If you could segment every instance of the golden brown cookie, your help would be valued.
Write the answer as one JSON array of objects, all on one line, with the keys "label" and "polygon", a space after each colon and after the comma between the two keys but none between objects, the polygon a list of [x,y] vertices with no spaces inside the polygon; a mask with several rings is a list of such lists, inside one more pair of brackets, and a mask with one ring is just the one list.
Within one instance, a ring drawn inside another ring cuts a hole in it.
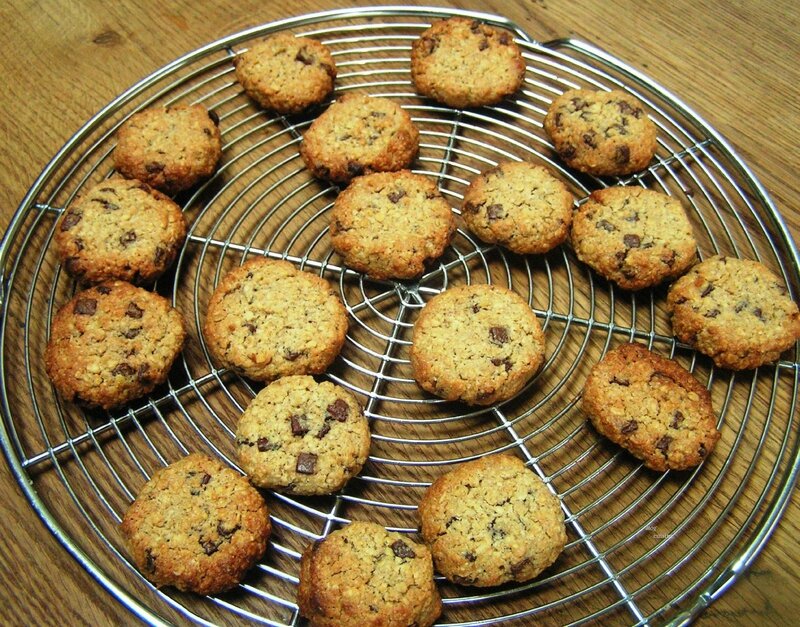
[{"label": "golden brown cookie", "polygon": [[465,193],[462,208],[462,217],[468,228],[486,242],[499,244],[519,254],[534,254],[545,253],[562,243],[567,237],[572,219],[572,207],[574,200],[564,183],[554,177],[546,168],[525,162],[506,162],[482,173],[471,182]]},{"label": "golden brown cookie", "polygon": [[92,284],[115,278],[137,284],[151,283],[171,265],[185,240],[187,227],[181,208],[168,197],[138,180],[113,177],[96,185],[64,211],[56,230],[55,242],[59,257],[66,271],[75,278]]},{"label": "golden brown cookie", "polygon": [[254,258],[231,271],[222,279],[210,300],[204,327],[204,336],[212,356],[225,366],[254,380],[267,381],[293,374],[317,374],[325,371],[342,349],[348,326],[346,309],[326,279],[296,269],[290,262]]},{"label": "golden brown cookie", "polygon": [[544,128],[554,145],[555,150],[568,166],[582,172],[598,175],[624,175],[642,170],[648,166],[657,149],[656,128],[638,99],[622,91],[596,91],[581,89],[567,91],[553,101],[544,120]]},{"label": "golden brown cookie", "polygon": [[506,454],[498,454],[464,463],[437,479],[425,493],[419,507],[421,530],[425,542],[430,546],[436,570],[455,583],[482,587],[499,585],[511,581],[523,582],[532,579],[556,560],[566,544],[566,531],[559,499],[548,490],[545,484],[516,457]]},{"label": "golden brown cookie", "polygon": [[254,44],[246,51],[234,58],[237,79],[249,96],[266,109],[283,114],[293,114],[324,101],[333,90],[336,68],[332,55],[326,46],[317,40],[303,37],[296,37],[290,33],[277,33]]},{"label": "golden brown cookie", "polygon": [[76,294],[70,301],[59,309],[54,319],[45,353],[45,369],[56,389],[65,400],[86,406],[107,409],[121,405],[148,393],[166,380],[173,362],[181,351],[186,335],[183,318],[164,297],[121,281],[108,281]]},{"label": "golden brown cookie", "polygon": [[426,262],[439,258],[449,244],[456,227],[455,219],[449,204],[439,192],[437,185],[431,178],[404,170],[396,173],[375,173],[357,177],[336,199],[331,215],[331,239],[333,248],[343,257],[348,266],[378,279],[394,278],[405,279],[416,277],[422,273]]},{"label": "golden brown cookie", "polygon": [[681,276],[696,260],[696,244],[690,223],[680,202],[673,197],[639,187],[620,187],[616,186],[592,192],[589,200],[579,207],[573,218],[571,241],[577,257],[602,276],[614,282],[624,289],[637,290],[656,285],[667,279]]},{"label": "golden brown cookie", "polygon": [[354,177],[373,172],[397,171],[408,167],[417,155],[419,144],[419,133],[408,113],[390,99],[350,93],[341,97],[313,122],[304,135],[300,153],[306,165],[315,177],[338,183],[347,183]]},{"label": "golden brown cookie", "polygon": [[683,470],[697,466],[710,454],[720,436],[708,391],[686,370],[677,363],[653,353],[640,344],[630,343],[612,350],[592,368],[583,391],[583,409],[599,432],[643,461],[647,467],[658,471]]},{"label": "golden brown cookie", "polygon": [[308,546],[302,555],[298,596],[300,614],[308,619],[312,627],[356,627],[364,625],[387,627],[430,627],[441,613],[442,604],[433,577],[433,567],[430,551],[423,545],[415,543],[402,534],[388,531],[376,523],[354,521],[344,528]]},{"label": "golden brown cookie", "polygon": [[370,444],[370,432],[368,423],[358,402],[346,389],[328,382],[318,383],[310,376],[286,376],[268,385],[256,396],[241,416],[236,433],[237,450],[239,463],[254,485],[289,493],[309,495],[330,494],[342,488],[348,480],[360,472],[368,456]]},{"label": "golden brown cookie", "polygon": [[731,257],[714,256],[695,266],[671,286],[667,298],[667,305],[672,317],[673,330],[677,337],[713,359],[717,366],[734,370],[751,369],[777,360],[782,352],[792,347],[800,336],[800,315],[797,304],[791,299],[783,282],[765,266],[759,262]]},{"label": "golden brown cookie", "polygon": [[456,17],[435,22],[412,44],[411,73],[416,90],[421,94],[450,106],[460,108],[496,104],[519,89],[523,83],[526,67],[520,50],[514,42],[511,34],[470,19]]},{"label": "golden brown cookie", "polygon": [[414,378],[423,389],[449,400],[457,400],[476,405],[488,405],[508,399],[520,391],[544,362],[545,344],[543,333],[535,314],[524,300],[512,290],[492,285],[465,285],[448,289],[429,301],[416,322],[412,337],[411,362]]},{"label": "golden brown cookie", "polygon": [[123,517],[121,529],[134,562],[144,576],[158,587],[169,586],[203,595],[222,592],[237,585],[265,551],[271,528],[267,507],[259,493],[238,473],[207,456],[195,453],[157,471],[144,486]]},{"label": "golden brown cookie", "polygon": [[120,128],[117,134],[117,145],[113,154],[115,168],[126,177],[135,178],[169,194],[187,189],[214,173],[222,153],[220,133],[216,114],[207,110],[204,106],[197,104],[151,108],[132,115]]}]

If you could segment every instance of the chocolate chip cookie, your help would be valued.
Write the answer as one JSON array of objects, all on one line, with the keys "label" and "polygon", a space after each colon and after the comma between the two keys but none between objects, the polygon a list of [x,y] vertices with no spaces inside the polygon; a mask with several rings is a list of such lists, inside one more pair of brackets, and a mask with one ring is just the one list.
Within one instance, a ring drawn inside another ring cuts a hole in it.
[{"label": "chocolate chip cookie", "polygon": [[423,389],[449,400],[459,400],[471,405],[488,405],[510,398],[522,389],[543,363],[545,350],[544,335],[535,314],[524,300],[512,290],[492,285],[465,285],[446,290],[429,301],[416,322],[412,337],[411,362],[414,378]]},{"label": "chocolate chip cookie", "polygon": [[676,362],[653,353],[640,344],[630,343],[613,349],[591,369],[583,391],[583,409],[599,432],[643,461],[646,467],[659,471],[683,470],[697,466],[710,454],[720,436],[708,391],[686,370]]},{"label": "chocolate chip cookie", "polygon": [[118,279],[137,284],[145,284],[154,281],[172,264],[186,237],[187,226],[181,208],[165,195],[138,180],[113,177],[96,185],[64,211],[56,229],[55,242],[59,258],[67,272],[76,279],[92,283]]},{"label": "chocolate chip cookie", "polygon": [[711,358],[717,366],[734,370],[751,369],[777,360],[782,352],[792,347],[800,336],[800,316],[797,305],[790,297],[784,283],[764,265],[756,261],[720,256],[714,256],[698,264],[671,286],[667,298],[667,307],[671,314],[673,330],[677,337]]},{"label": "chocolate chip cookie", "polygon": [[308,546],[302,555],[298,593],[298,603],[301,615],[307,618],[313,627],[345,627],[367,625],[390,627],[430,627],[441,613],[442,605],[433,577],[433,566],[430,552],[426,546],[413,542],[405,535],[388,531],[375,523],[354,521],[344,528]]},{"label": "chocolate chip cookie", "polygon": [[113,154],[115,168],[126,177],[135,178],[169,194],[187,189],[209,176],[215,171],[222,154],[220,133],[216,114],[207,110],[204,106],[198,104],[151,108],[132,115],[120,128],[117,134],[117,145]]},{"label": "chocolate chip cookie", "polygon": [[222,592],[235,586],[264,553],[271,530],[267,507],[259,493],[238,473],[207,456],[194,453],[156,472],[144,486],[125,514],[120,527],[134,562],[143,575],[158,587],[167,586],[204,595]]},{"label": "chocolate chip cookie", "polygon": [[350,93],[341,97],[314,121],[303,137],[300,153],[306,165],[315,177],[338,183],[347,183],[354,177],[373,172],[396,171],[408,167],[417,155],[419,144],[419,133],[408,114],[397,104],[389,99]]},{"label": "chocolate chip cookie", "polygon": [[436,480],[425,493],[419,505],[419,514],[423,539],[430,546],[436,570],[455,583],[483,587],[499,585],[511,581],[523,582],[532,579],[556,560],[567,540],[563,513],[558,498],[549,491],[545,484],[516,457],[506,454],[498,454],[462,464]]},{"label": "chocolate chip cookie", "polygon": [[522,85],[526,69],[523,57],[511,34],[470,19],[456,17],[436,22],[421,35],[412,45],[411,64],[412,80],[418,93],[450,106],[460,108],[497,104],[504,98],[516,92]]},{"label": "chocolate chip cookie", "polygon": [[241,416],[236,433],[236,440],[239,463],[254,485],[289,493],[309,495],[329,494],[337,491],[363,467],[369,453],[370,435],[369,425],[357,400],[346,390],[329,382],[317,383],[311,376],[288,376],[275,381],[260,391]]},{"label": "chocolate chip cookie", "polygon": [[296,37],[290,33],[278,33],[253,45],[246,51],[235,57],[234,62],[237,79],[248,95],[264,108],[283,114],[293,114],[324,101],[333,90],[336,73],[336,66],[329,49],[319,41],[304,37]]},{"label": "chocolate chip cookie", "polygon": [[597,175],[623,175],[640,171],[647,167],[655,154],[657,146],[657,130],[640,101],[634,97],[622,91],[596,91],[581,89],[567,91],[552,101],[544,121],[544,129],[562,160],[570,167],[582,172]]},{"label": "chocolate chip cookie", "polygon": [[637,187],[611,187],[592,192],[590,199],[578,208],[573,219],[571,239],[577,257],[602,276],[614,282],[624,289],[637,290],[652,286],[682,274],[696,261],[696,244],[691,225],[681,204],[677,199],[658,192]]},{"label": "chocolate chip cookie", "polygon": [[86,406],[107,409],[121,405],[148,393],[166,380],[172,364],[182,349],[186,334],[183,318],[164,297],[121,281],[108,281],[79,293],[58,310],[52,324],[51,333],[45,352],[45,369],[55,388],[65,400]]},{"label": "chocolate chip cookie", "polygon": [[298,270],[290,262],[254,258],[231,271],[223,278],[210,300],[204,326],[204,336],[212,356],[224,366],[257,381],[267,381],[293,374],[317,374],[325,371],[342,349],[348,325],[346,310],[329,283],[320,277]]},{"label": "chocolate chip cookie", "polygon": [[537,254],[547,252],[562,243],[567,237],[572,219],[573,198],[565,184],[553,176],[546,168],[525,162],[506,162],[484,172],[473,180],[465,192],[462,208],[462,217],[468,228],[485,242],[499,244],[519,254]]},{"label": "chocolate chip cookie", "polygon": [[449,244],[456,227],[455,219],[449,204],[440,193],[433,179],[404,170],[396,173],[375,173],[357,177],[336,199],[331,215],[331,240],[333,248],[341,255],[348,266],[378,279],[396,278],[405,279],[416,277],[424,271],[426,262],[438,258]]}]

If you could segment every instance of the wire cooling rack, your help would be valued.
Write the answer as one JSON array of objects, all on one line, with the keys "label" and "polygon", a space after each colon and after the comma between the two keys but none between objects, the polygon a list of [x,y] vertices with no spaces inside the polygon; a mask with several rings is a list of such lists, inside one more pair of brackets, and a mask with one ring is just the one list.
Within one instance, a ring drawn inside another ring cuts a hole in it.
[{"label": "wire cooling rack", "polygon": [[[10,465],[33,508],[63,545],[108,591],[144,621],[299,623],[295,598],[300,553],[307,544],[352,519],[372,519],[401,532],[416,533],[415,506],[430,481],[459,462],[506,449],[521,456],[562,500],[570,540],[558,561],[533,582],[486,590],[438,583],[445,603],[441,624],[554,623],[682,623],[696,615],[738,579],[764,545],[787,504],[799,468],[795,417],[798,389],[798,349],[777,365],[737,374],[721,370],[674,339],[664,305],[665,288],[634,294],[622,292],[588,272],[565,246],[543,256],[520,257],[483,244],[461,228],[441,261],[416,282],[375,282],[343,267],[328,243],[328,214],[337,190],[310,177],[297,153],[302,134],[319,110],[297,117],[273,117],[253,105],[235,82],[231,59],[257,38],[283,29],[321,39],[332,49],[339,69],[336,96],[353,90],[391,98],[409,110],[422,135],[416,171],[434,178],[455,208],[470,178],[505,159],[527,159],[554,169],[580,200],[597,188],[622,183],[649,187],[679,197],[691,217],[702,254],[722,253],[761,260],[781,275],[797,299],[799,253],[768,195],[727,142],[679,100],[629,66],[590,45],[570,39],[539,43],[501,17],[462,11],[395,7],[332,11],[269,24],[216,41],[169,64],[126,91],[83,126],[39,176],[16,213],[0,249],[2,279],[2,443]],[[205,451],[235,465],[233,434],[238,417],[257,388],[211,363],[200,329],[209,295],[224,272],[255,254],[284,259],[330,280],[338,289],[352,322],[344,350],[326,377],[352,390],[363,402],[374,433],[370,459],[362,473],[336,496],[313,498],[268,494],[274,530],[266,556],[237,590],[207,599],[151,587],[128,561],[117,526],[126,507],[153,471],[191,451]],[[218,173],[198,189],[178,197],[193,227],[173,272],[156,285],[190,320],[190,341],[167,383],[147,398],[113,414],[85,413],[58,400],[43,373],[43,352],[53,315],[76,288],[58,265],[50,242],[58,215],[83,189],[110,174],[115,131],[129,115],[147,106],[202,102],[220,116],[225,155]],[[408,357],[410,333],[417,314],[432,295],[462,282],[506,284],[527,299],[546,329],[548,358],[542,371],[514,400],[474,410],[425,395],[411,379]],[[586,372],[610,347],[635,339],[681,362],[709,387],[723,436],[716,450],[699,470],[656,474],[599,437],[578,408]],[[464,14],[513,31],[528,64],[524,87],[516,96],[496,107],[457,111],[415,96],[410,80],[410,44],[435,17]],[[651,167],[622,181],[576,175],[556,160],[541,128],[551,98],[572,87],[625,89],[644,101],[658,127],[658,153]]]}]

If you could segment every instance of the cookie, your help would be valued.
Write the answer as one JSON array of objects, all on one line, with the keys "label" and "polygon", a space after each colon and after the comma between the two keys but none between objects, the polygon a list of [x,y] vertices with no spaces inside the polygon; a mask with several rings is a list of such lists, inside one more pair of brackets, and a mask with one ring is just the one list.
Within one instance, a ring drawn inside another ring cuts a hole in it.
[{"label": "cookie", "polygon": [[597,175],[624,175],[640,171],[647,167],[655,154],[657,145],[655,124],[650,120],[641,102],[633,96],[621,91],[596,91],[579,89],[567,91],[552,101],[544,120],[544,129],[562,160],[570,167],[582,172]]},{"label": "cookie", "polygon": [[508,289],[491,285],[465,285],[446,290],[429,301],[416,322],[412,335],[411,362],[414,378],[423,389],[448,400],[459,400],[472,405],[489,405],[512,397],[523,388],[544,361],[545,343],[543,333],[535,314],[521,297]]},{"label": "cookie", "polygon": [[468,228],[485,242],[501,245],[518,254],[539,254],[548,252],[563,242],[567,237],[572,219],[572,207],[574,200],[564,183],[554,177],[546,168],[523,162],[506,162],[484,172],[472,181],[465,192],[462,207],[462,217]]},{"label": "cookie", "polygon": [[278,33],[253,45],[234,59],[236,77],[248,95],[264,108],[282,114],[294,114],[324,101],[333,90],[336,68],[332,55],[325,45],[313,39],[295,36],[289,33]]},{"label": "cookie", "polygon": [[764,265],[756,261],[720,256],[714,256],[698,264],[671,286],[667,298],[667,306],[672,318],[673,331],[678,338],[711,358],[717,366],[734,370],[751,369],[777,360],[782,352],[792,347],[800,336],[800,315],[797,304],[791,299],[783,282]]},{"label": "cookie", "polygon": [[126,177],[140,180],[166,193],[172,194],[189,188],[212,174],[215,170],[222,154],[220,133],[216,114],[207,110],[203,105],[178,105],[166,108],[151,108],[132,115],[120,128],[117,134],[117,145],[113,153],[114,167]]},{"label": "cookie", "polygon": [[691,225],[680,202],[674,198],[658,192],[637,187],[611,187],[593,192],[588,201],[579,207],[573,218],[571,241],[577,257],[601,275],[627,290],[637,290],[656,285],[668,279],[680,276],[696,261],[696,244]]},{"label": "cookie", "polygon": [[169,586],[203,595],[219,593],[236,586],[265,552],[271,528],[267,507],[262,497],[241,475],[212,458],[195,453],[157,471],[141,490],[125,514],[120,527],[135,565],[147,579],[159,587]]},{"label": "cookie", "polygon": [[375,173],[357,177],[336,199],[332,210],[330,231],[332,246],[343,258],[347,266],[378,279],[396,278],[407,279],[420,275],[425,268],[425,262],[439,258],[449,244],[456,229],[455,219],[449,204],[440,193],[433,179],[404,170],[396,173]]},{"label": "cookie", "polygon": [[511,34],[470,19],[456,17],[435,22],[412,44],[411,63],[411,77],[417,92],[452,107],[461,108],[497,104],[504,98],[518,91],[523,83],[526,67],[523,57]]},{"label": "cookie", "polygon": [[110,409],[147,394],[166,380],[171,366],[182,349],[186,334],[183,317],[164,297],[121,281],[108,281],[78,293],[55,314],[45,352],[45,370],[59,394],[68,402],[75,402],[87,407]]},{"label": "cookie", "polygon": [[408,167],[417,155],[419,144],[419,133],[407,112],[389,98],[372,98],[366,95],[346,94],[340,98],[315,120],[304,135],[300,150],[303,161],[315,177],[338,183],[347,183],[354,177],[373,172],[397,171]]},{"label": "cookie", "polygon": [[165,195],[138,180],[113,177],[94,186],[76,202],[65,210],[56,229],[55,243],[59,258],[67,272],[75,278],[92,284],[115,278],[137,284],[150,283],[160,276],[174,261],[186,237],[187,225],[181,208]]},{"label": "cookie", "polygon": [[582,394],[583,409],[598,432],[642,460],[647,467],[658,471],[683,470],[697,466],[710,454],[720,436],[718,431],[709,393],[691,374],[676,362],[653,353],[640,344],[630,343],[613,349],[591,369]]},{"label": "cookie", "polygon": [[512,581],[523,582],[532,579],[554,562],[563,549],[567,540],[563,513],[558,498],[549,491],[545,484],[516,457],[506,454],[497,454],[462,464],[436,480],[425,493],[419,505],[419,514],[423,539],[430,546],[436,570],[455,583],[482,587],[495,586]]},{"label": "cookie", "polygon": [[224,366],[257,381],[270,381],[279,377],[296,374],[317,374],[325,371],[342,349],[348,326],[346,310],[329,283],[320,277],[298,270],[289,262],[255,258],[231,271],[224,277],[211,297],[204,326],[204,335],[211,355]]},{"label": "cookie", "polygon": [[308,619],[312,627],[354,627],[364,625],[387,627],[429,627],[441,613],[442,605],[433,577],[433,567],[430,551],[423,545],[415,543],[402,534],[387,531],[377,523],[354,521],[347,526],[308,546],[302,554],[298,592],[298,603],[301,615]]},{"label": "cookie", "polygon": [[254,485],[283,492],[307,495],[331,494],[341,489],[349,479],[358,474],[367,459],[370,443],[369,425],[357,400],[346,390],[329,382],[317,383],[311,376],[288,376],[275,381],[260,391],[241,416],[236,433],[237,452],[239,463]]}]

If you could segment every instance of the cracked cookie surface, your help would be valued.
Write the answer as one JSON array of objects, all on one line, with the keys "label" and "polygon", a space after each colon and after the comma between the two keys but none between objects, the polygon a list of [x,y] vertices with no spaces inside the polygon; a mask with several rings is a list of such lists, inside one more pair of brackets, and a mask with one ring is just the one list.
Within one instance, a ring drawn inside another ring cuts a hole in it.
[{"label": "cracked cookie surface", "polygon": [[222,154],[221,138],[216,114],[207,110],[204,106],[197,104],[151,108],[132,115],[120,128],[117,134],[117,145],[113,153],[114,167],[127,178],[135,178],[169,194],[187,189],[214,173]]},{"label": "cracked cookie surface", "polygon": [[676,362],[653,353],[640,344],[630,343],[609,351],[591,370],[583,391],[583,409],[598,432],[627,450],[653,470],[664,471],[668,469],[683,470],[697,466],[710,454],[720,436],[708,391],[686,370]]},{"label": "cracked cookie surface", "polygon": [[234,587],[265,552],[271,528],[267,507],[262,497],[243,476],[210,457],[194,453],[154,473],[125,513],[121,525],[128,549],[137,567],[147,579],[159,587],[170,586],[199,594],[215,594]]},{"label": "cracked cookie surface", "polygon": [[504,98],[516,92],[522,85],[526,69],[525,63],[520,50],[513,40],[513,34],[469,19],[456,17],[436,22],[421,35],[412,45],[411,64],[412,80],[418,93],[450,106],[460,108],[497,104]]},{"label": "cracked cookie surface", "polygon": [[642,103],[634,97],[622,91],[596,91],[581,89],[566,91],[551,103],[544,121],[544,128],[554,145],[555,150],[568,166],[582,172],[597,175],[624,175],[640,171],[647,167],[655,154],[657,146],[657,134],[655,125],[649,118]]},{"label": "cracked cookie surface", "polygon": [[326,46],[317,40],[295,36],[289,33],[278,33],[254,44],[246,51],[238,55],[234,60],[237,79],[248,95],[264,108],[283,114],[293,114],[324,101],[333,90],[336,73],[336,67],[332,55]]},{"label": "cracked cookie surface", "polygon": [[571,241],[577,257],[602,276],[614,282],[624,289],[637,290],[652,286],[682,274],[696,261],[696,244],[690,223],[680,202],[668,195],[638,187],[612,187],[592,192],[589,200],[579,207],[573,218]]},{"label": "cracked cookie surface", "polygon": [[138,180],[113,177],[94,186],[76,202],[66,209],[56,229],[55,241],[59,257],[66,271],[75,278],[92,284],[115,278],[137,284],[151,283],[172,264],[186,237],[187,225],[180,207],[168,197]]},{"label": "cracked cookie surface", "polygon": [[240,465],[254,485],[288,493],[310,495],[330,494],[342,488],[348,480],[360,472],[368,456],[370,444],[370,432],[368,423],[358,402],[346,389],[328,382],[317,383],[311,376],[288,376],[275,381],[260,391],[241,416],[236,433],[237,452]]},{"label": "cracked cookie surface", "polygon": [[414,378],[423,389],[449,400],[458,400],[475,405],[488,405],[510,398],[522,389],[543,363],[545,348],[544,335],[535,314],[524,300],[511,290],[491,285],[466,285],[448,289],[429,301],[416,322],[412,335],[411,362]]},{"label": "cracked cookie surface", "polygon": [[516,457],[506,454],[497,454],[462,464],[436,480],[426,492],[418,508],[423,538],[431,548],[436,570],[455,583],[483,587],[499,585],[511,581],[523,582],[532,579],[556,560],[567,540],[563,514],[559,499],[551,493],[543,482]]},{"label": "cracked cookie surface", "polygon": [[59,393],[65,400],[89,407],[112,408],[147,394],[166,380],[172,364],[182,349],[186,334],[183,317],[164,297],[121,281],[108,281],[79,293],[59,309],[54,319],[45,353],[46,372]]},{"label": "cracked cookie surface", "polygon": [[331,286],[325,279],[297,269],[291,263],[255,257],[226,274],[210,299],[204,326],[204,336],[211,354],[226,367],[257,381],[269,381],[285,375],[322,373],[332,363],[343,346],[348,326],[346,310]]},{"label": "cracked cookie surface", "polygon": [[546,168],[525,162],[506,162],[484,172],[473,180],[465,192],[462,208],[462,217],[468,228],[486,242],[499,244],[519,254],[537,254],[547,252],[563,242],[567,238],[572,220],[573,198],[564,183],[554,177]]},{"label": "cracked cookie surface", "polygon": [[673,331],[677,337],[711,358],[717,366],[734,370],[751,369],[777,360],[782,352],[792,347],[800,336],[800,314],[783,281],[764,265],[755,261],[715,255],[698,264],[671,286],[667,296],[667,307],[672,317]]},{"label": "cracked cookie surface", "polygon": [[386,627],[430,627],[441,613],[442,605],[433,577],[433,566],[430,552],[426,546],[411,541],[406,535],[387,531],[379,524],[355,521],[345,527],[308,546],[302,555],[298,593],[298,604],[302,615],[308,618],[312,627],[345,627],[367,625]]},{"label": "cracked cookie surface", "polygon": [[354,177],[374,172],[396,171],[408,167],[417,155],[419,144],[419,133],[408,113],[390,99],[356,94],[344,94],[313,122],[305,134],[300,149],[300,154],[306,165],[315,177],[337,183],[347,183]]},{"label": "cracked cookie surface", "polygon": [[404,170],[396,173],[375,173],[358,177],[336,198],[331,215],[331,239],[333,248],[343,257],[348,266],[378,279],[394,278],[407,279],[420,275],[425,268],[425,262],[440,257],[450,242],[456,227],[455,219],[449,204],[440,193],[436,184],[431,178]]}]

